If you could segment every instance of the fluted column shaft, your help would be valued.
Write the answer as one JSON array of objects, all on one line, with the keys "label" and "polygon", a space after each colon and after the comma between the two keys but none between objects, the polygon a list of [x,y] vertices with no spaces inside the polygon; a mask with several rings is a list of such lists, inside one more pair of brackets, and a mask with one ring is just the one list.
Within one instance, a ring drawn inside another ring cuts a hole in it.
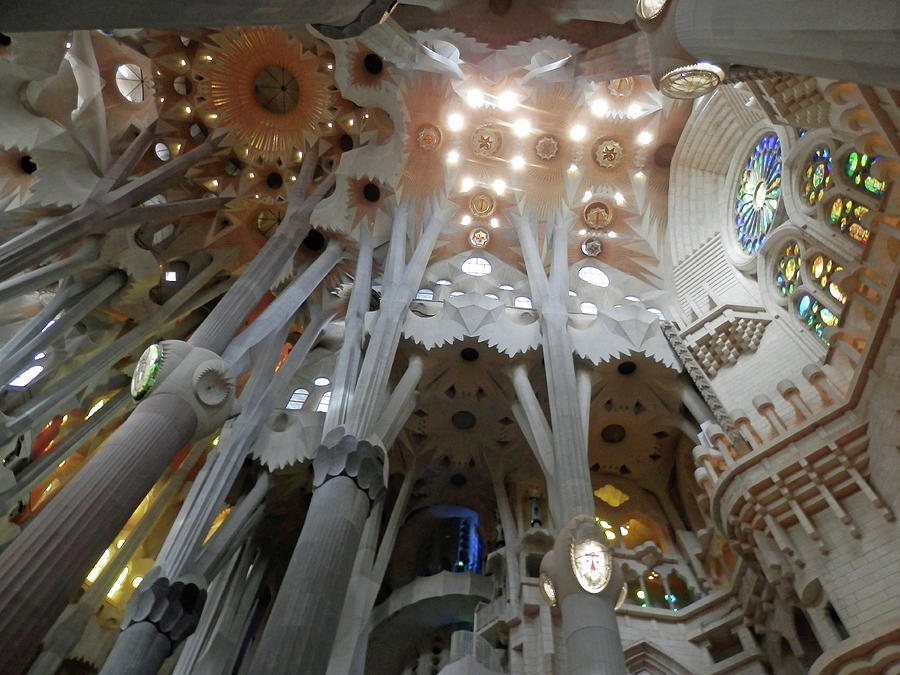
[{"label": "fluted column shaft", "polygon": [[0,651],[0,672],[24,672],[42,638],[80,585],[102,551],[116,535],[178,451],[192,438],[198,422],[191,409],[173,394],[160,394],[143,401],[61,492],[34,517],[29,525],[0,556],[0,634],[4,635],[5,648]]},{"label": "fluted column shaft", "polygon": [[350,478],[339,476],[326,482],[314,492],[305,523],[271,612],[268,624],[260,642],[250,673],[284,673],[286,664],[291,664],[306,675],[318,675],[326,672],[331,646],[337,629],[344,598],[369,506],[369,498]]},{"label": "fluted column shaft", "polygon": [[900,79],[900,5],[894,0],[874,0],[866,3],[864,12],[857,4],[838,0],[793,0],[789,4],[779,0],[756,0],[750,3],[739,0],[679,0],[674,7],[676,36],[682,47],[698,59],[724,65],[737,64],[884,86],[896,87]]}]

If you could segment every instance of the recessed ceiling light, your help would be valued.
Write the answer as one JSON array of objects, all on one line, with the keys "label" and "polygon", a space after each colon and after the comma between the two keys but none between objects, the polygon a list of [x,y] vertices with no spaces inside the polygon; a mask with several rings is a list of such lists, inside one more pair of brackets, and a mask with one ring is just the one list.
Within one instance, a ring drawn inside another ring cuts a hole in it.
[{"label": "recessed ceiling light", "polygon": [[484,103],[484,93],[479,89],[475,88],[469,90],[466,94],[466,101],[469,106],[475,108],[481,107]]},{"label": "recessed ceiling light", "polygon": [[497,104],[500,109],[506,111],[512,110],[518,104],[518,98],[515,92],[507,90],[498,95]]},{"label": "recessed ceiling light", "polygon": [[448,126],[451,131],[458,131],[463,128],[464,123],[464,119],[462,115],[458,113],[453,113],[448,116]]},{"label": "recessed ceiling light", "polygon": [[474,180],[470,177],[464,177],[461,182],[461,191],[467,192],[473,188],[474,184]]},{"label": "recessed ceiling light", "polygon": [[528,135],[532,130],[530,122],[524,118],[518,118],[513,124],[513,131],[516,136],[523,137]]},{"label": "recessed ceiling light", "polygon": [[525,160],[521,155],[517,155],[512,158],[511,162],[512,166],[515,170],[521,170],[525,165]]},{"label": "recessed ceiling light", "polygon": [[592,114],[598,117],[603,116],[607,112],[608,108],[608,103],[604,99],[599,98],[592,100],[589,104]]},{"label": "recessed ceiling light", "polygon": [[638,180],[642,180],[646,177],[643,171],[639,170],[634,174],[634,178]]},{"label": "recessed ceiling light", "polygon": [[462,225],[468,225],[472,222],[472,218],[470,215],[466,214],[466,215],[462,216],[461,221],[460,221]]},{"label": "recessed ceiling light", "polygon": [[581,124],[575,124],[570,128],[569,135],[571,139],[575,141],[579,141],[583,140],[586,136],[587,130],[585,126]]},{"label": "recessed ceiling light", "polygon": [[505,191],[507,186],[504,180],[498,178],[498,179],[494,180],[492,184],[492,188],[497,195],[502,195]]},{"label": "recessed ceiling light", "polygon": [[497,228],[499,227],[499,223],[498,218],[494,217],[490,219],[490,226],[493,228]]},{"label": "recessed ceiling light", "polygon": [[580,235],[583,236],[587,234],[587,230],[584,228],[583,228],[578,231],[579,236]]},{"label": "recessed ceiling light", "polygon": [[592,191],[590,190],[586,190],[582,198],[582,203],[587,203],[592,197]]},{"label": "recessed ceiling light", "polygon": [[447,153],[447,162],[452,165],[457,163],[459,159],[459,155],[458,151],[452,150]]},{"label": "recessed ceiling light", "polygon": [[617,191],[614,196],[614,199],[618,206],[624,205],[625,201],[624,195],[621,192]]},{"label": "recessed ceiling light", "polygon": [[573,173],[577,172],[578,168],[576,164],[572,163],[573,164],[570,164],[568,168],[568,172]]},{"label": "recessed ceiling light", "polygon": [[627,115],[632,118],[637,118],[641,116],[642,112],[642,108],[638,103],[633,103],[627,107]]},{"label": "recessed ceiling light", "polygon": [[648,131],[643,131],[638,134],[637,138],[637,142],[642,145],[647,145],[653,141],[653,135]]},{"label": "recessed ceiling light", "polygon": [[617,237],[617,233],[614,231],[609,231],[606,235],[610,238],[615,238]]}]

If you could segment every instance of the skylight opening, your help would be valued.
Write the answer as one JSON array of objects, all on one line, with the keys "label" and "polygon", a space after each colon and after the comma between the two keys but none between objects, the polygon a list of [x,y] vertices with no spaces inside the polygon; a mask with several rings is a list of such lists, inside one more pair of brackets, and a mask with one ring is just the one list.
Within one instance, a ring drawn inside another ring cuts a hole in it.
[{"label": "skylight opening", "polygon": [[461,266],[461,270],[468,275],[477,277],[487,275],[492,272],[492,267],[489,261],[480,257],[471,257],[464,261]]},{"label": "skylight opening", "polygon": [[593,303],[589,302],[584,302],[580,303],[580,312],[584,314],[594,315],[598,315],[598,310],[597,306]]},{"label": "skylight opening", "polygon": [[598,268],[591,266],[585,266],[580,269],[578,273],[579,278],[589,284],[600,287],[609,287],[609,279],[607,275]]},{"label": "skylight opening", "polygon": [[434,291],[430,289],[424,288],[418,290],[415,297],[416,300],[434,300]]},{"label": "skylight opening", "polygon": [[9,386],[20,388],[25,387],[32,383],[44,370],[43,366],[36,365],[28,368],[21,373],[9,382]]},{"label": "skylight opening", "polygon": [[525,296],[517,296],[514,301],[514,306],[521,309],[533,309],[532,301],[529,297]]},{"label": "skylight opening", "polygon": [[324,376],[317,376],[313,381],[314,386],[327,386],[331,383],[330,379]]}]

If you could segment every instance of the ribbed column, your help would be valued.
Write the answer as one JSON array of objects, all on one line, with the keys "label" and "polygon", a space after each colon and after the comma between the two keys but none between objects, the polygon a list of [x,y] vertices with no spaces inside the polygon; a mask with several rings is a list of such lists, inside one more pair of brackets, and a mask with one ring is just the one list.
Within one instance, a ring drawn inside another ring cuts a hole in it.
[{"label": "ribbed column", "polygon": [[250,672],[256,675],[262,673],[280,674],[285,672],[286,664],[292,664],[290,668],[305,675],[319,675],[326,672],[331,646],[334,640],[346,591],[369,506],[368,496],[347,476],[338,476],[328,481],[314,492],[304,526],[265,628]]},{"label": "ribbed column", "polygon": [[675,31],[681,46],[699,60],[725,65],[737,64],[870,84],[895,87],[900,80],[900,5],[894,0],[872,0],[863,6],[843,0],[756,0],[752,2],[737,0],[679,0],[675,6]]},{"label": "ribbed column", "polygon": [[0,673],[24,672],[46,632],[77,590],[94,563],[120,530],[178,451],[191,439],[198,424],[192,410],[173,394],[158,394],[143,401],[70,482],[37,514],[23,531],[0,556],[0,635],[4,635],[4,649],[0,650]]},{"label": "ribbed column", "polygon": [[615,613],[612,603],[605,597],[579,593],[565,596],[560,603],[563,620],[563,632],[567,653],[567,675],[627,675],[621,643],[619,636]]}]

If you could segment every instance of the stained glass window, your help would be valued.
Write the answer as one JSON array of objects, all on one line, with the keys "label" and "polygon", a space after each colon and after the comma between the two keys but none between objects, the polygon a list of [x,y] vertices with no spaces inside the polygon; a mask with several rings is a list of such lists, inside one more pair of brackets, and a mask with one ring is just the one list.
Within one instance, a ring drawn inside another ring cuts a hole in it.
[{"label": "stained glass window", "polygon": [[813,152],[804,170],[802,188],[802,193],[805,200],[809,205],[813,205],[823,198],[825,190],[831,185],[831,152],[827,146],[822,146]]},{"label": "stained glass window", "polygon": [[861,205],[846,197],[837,197],[831,203],[828,213],[829,221],[842,232],[855,241],[862,244],[866,244],[869,237],[869,231],[859,222],[863,215],[870,210],[866,207]]},{"label": "stained glass window", "polygon": [[886,187],[885,182],[870,175],[871,168],[875,163],[879,161],[879,157],[871,157],[866,154],[853,151],[847,156],[844,165],[844,173],[851,182],[870,193],[877,196],[884,194]]},{"label": "stained glass window", "polygon": [[736,235],[741,246],[747,253],[756,253],[762,245],[775,217],[781,198],[782,157],[779,138],[772,134],[761,139],[750,153],[746,166],[740,176],[735,205],[735,217]]},{"label": "stained glass window", "polygon": [[811,295],[807,293],[801,296],[797,306],[797,311],[798,315],[806,324],[809,329],[827,345],[828,341],[824,334],[826,326],[837,326],[839,323],[839,319],[833,312],[823,305]]},{"label": "stained glass window", "polygon": [[836,264],[832,259],[820,254],[812,258],[809,264],[809,271],[813,280],[821,287],[827,290],[830,295],[836,300],[842,304],[846,303],[847,298],[841,291],[839,287],[831,279],[833,273],[843,269],[840,265]]},{"label": "stained glass window", "polygon": [[785,248],[777,266],[775,279],[778,290],[784,296],[790,296],[800,282],[800,254],[797,242],[791,242]]}]

